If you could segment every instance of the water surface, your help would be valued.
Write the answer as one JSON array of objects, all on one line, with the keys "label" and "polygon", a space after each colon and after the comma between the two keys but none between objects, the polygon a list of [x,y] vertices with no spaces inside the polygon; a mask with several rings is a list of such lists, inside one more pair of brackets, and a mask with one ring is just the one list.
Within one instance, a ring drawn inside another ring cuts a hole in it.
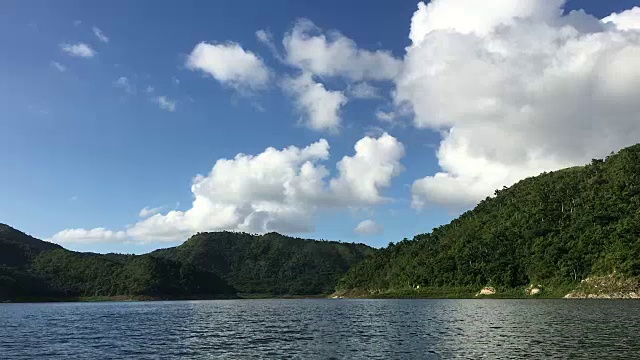
[{"label": "water surface", "polygon": [[225,359],[281,358],[292,359],[424,359],[487,358],[491,359],[532,358],[640,359],[640,301],[573,300],[232,300],[177,302],[63,303],[45,304],[0,304],[0,359],[121,359],[125,358],[156,359],[160,358]]}]

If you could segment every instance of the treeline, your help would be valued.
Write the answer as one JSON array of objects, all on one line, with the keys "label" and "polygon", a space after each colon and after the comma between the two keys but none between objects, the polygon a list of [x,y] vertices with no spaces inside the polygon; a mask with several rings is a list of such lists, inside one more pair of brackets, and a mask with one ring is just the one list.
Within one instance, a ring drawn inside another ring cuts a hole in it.
[{"label": "treeline", "polygon": [[290,237],[275,233],[269,233],[261,236],[234,232],[197,233],[180,247],[155,251],[153,255],[191,264],[199,268],[213,272],[221,276],[242,293],[281,295],[285,294],[308,295],[327,294],[333,291],[338,281],[350,267],[359,262],[375,250],[363,244],[358,244],[310,240]]},{"label": "treeline", "polygon": [[496,191],[495,197],[486,199],[451,223],[437,228],[430,232],[389,246],[353,267],[338,284],[338,290],[358,289],[369,291],[432,287],[446,287],[491,286],[512,288],[535,284],[556,286],[576,283],[591,275],[616,273],[625,276],[640,276],[640,145],[635,145],[601,160],[593,160],[590,165],[562,170],[526,179],[509,188]]},{"label": "treeline", "polygon": [[103,255],[68,251],[59,246],[33,238],[6,225],[0,224],[0,300],[72,299],[76,298],[121,296],[130,297],[142,296],[156,298],[206,298],[235,296],[237,291],[225,281],[215,274],[195,267],[191,264],[181,263],[148,255]]},{"label": "treeline", "polygon": [[199,296],[206,297],[217,295],[235,295],[236,291],[217,275],[197,268],[190,264],[176,262],[147,255],[123,257],[123,261],[115,261],[103,255],[78,253],[61,249],[42,253],[36,257],[31,267],[33,273],[38,275],[65,297],[81,296],[86,297],[109,296],[146,296],[164,298],[175,298]]},{"label": "treeline", "polygon": [[147,255],[98,254],[71,252],[57,245],[36,239],[6,225],[0,225],[0,300],[72,299],[77,298],[123,296],[127,297],[176,298],[203,298],[232,297],[239,293],[270,295],[318,295],[332,292],[341,276],[353,265],[372,253],[373,249],[364,245],[300,239],[273,233],[260,236],[233,232],[201,233],[194,236],[179,247],[160,250]]}]

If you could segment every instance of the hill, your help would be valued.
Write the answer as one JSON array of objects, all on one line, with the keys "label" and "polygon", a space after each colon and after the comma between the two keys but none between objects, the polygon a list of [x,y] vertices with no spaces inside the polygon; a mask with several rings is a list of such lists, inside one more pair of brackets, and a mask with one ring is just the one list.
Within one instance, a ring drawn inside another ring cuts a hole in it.
[{"label": "hill", "polygon": [[318,295],[332,292],[339,278],[354,264],[375,250],[365,245],[293,238],[274,233],[258,236],[241,233],[225,232],[197,234],[180,246],[156,251],[150,254],[140,255],[78,253],[64,249],[60,246],[34,238],[6,225],[0,224],[0,300],[74,299],[92,297],[159,298],[210,298],[235,296],[238,292],[263,295]]},{"label": "hill", "polygon": [[58,245],[40,240],[23,233],[4,224],[0,224],[0,250],[0,263],[9,266],[19,266],[27,263],[35,256],[42,251],[60,249],[63,248]]},{"label": "hill", "polygon": [[235,296],[236,291],[217,275],[190,265],[147,255],[136,256],[132,255],[112,256],[68,251],[57,245],[36,239],[6,225],[0,225],[0,295],[0,300],[70,299],[92,297],[107,297],[120,296],[130,298],[148,297],[153,298],[196,298],[228,297]]},{"label": "hill", "polygon": [[215,232],[211,233],[200,233],[192,237],[182,245],[175,248],[158,250],[152,255],[191,264],[199,268],[211,271],[221,276],[242,293],[278,295],[288,294],[303,295],[314,295],[331,293],[340,277],[352,266],[374,252],[374,249],[362,244],[310,240],[290,237],[275,233],[260,235],[230,232]]},{"label": "hill", "polygon": [[[521,294],[530,285],[545,289],[547,295],[558,296],[591,277],[614,276],[614,280],[640,277],[640,145],[635,145],[601,160],[593,160],[590,165],[543,174],[523,180],[511,187],[496,191],[495,197],[486,199],[451,223],[434,229],[431,233],[423,234],[390,245],[352,268],[337,285],[338,294],[369,296],[446,296],[458,292],[462,297],[485,286],[497,287],[499,293]],[[621,285],[622,280],[610,281]]]}]

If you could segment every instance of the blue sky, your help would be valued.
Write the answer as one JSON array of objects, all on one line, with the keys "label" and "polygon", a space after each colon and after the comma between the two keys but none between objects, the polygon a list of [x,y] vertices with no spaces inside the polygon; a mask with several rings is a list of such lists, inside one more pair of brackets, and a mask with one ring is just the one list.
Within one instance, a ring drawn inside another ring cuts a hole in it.
[{"label": "blue sky", "polygon": [[[312,217],[310,230],[292,233],[301,237],[363,242],[377,247],[424,232],[451,220],[497,184],[508,184],[540,171],[580,163],[583,159],[550,145],[548,158],[557,161],[544,167],[510,168],[510,175],[475,192],[468,203],[449,203],[412,192],[414,181],[442,171],[436,151],[452,129],[462,129],[458,123],[436,124],[426,120],[450,114],[433,106],[418,110],[419,96],[432,96],[406,90],[398,77],[383,79],[349,77],[350,70],[335,76],[310,72],[314,81],[331,91],[341,91],[348,100],[339,110],[340,128],[316,130],[307,125],[309,114],[295,105],[296,98],[283,82],[296,77],[305,69],[289,62],[282,41],[301,19],[308,19],[318,27],[309,31],[309,36],[324,35],[330,41],[337,36],[351,39],[361,51],[380,51],[402,63],[413,40],[409,38],[411,19],[418,8],[416,1],[325,1],[321,2],[275,1],[250,3],[187,1],[178,2],[118,1],[89,4],[83,1],[7,1],[0,3],[0,43],[4,50],[0,60],[0,221],[36,236],[49,239],[61,230],[103,228],[118,232],[140,221],[140,209],[160,207],[160,216],[172,210],[187,211],[193,206],[192,181],[197,174],[207,175],[219,158],[233,159],[238,153],[258,155],[270,146],[280,150],[289,146],[304,147],[325,138],[330,146],[328,158],[317,161],[330,172],[324,180],[339,177],[338,162],[345,156],[354,156],[354,145],[363,138],[380,139],[386,131],[405,149],[388,183],[374,187],[379,200],[334,201],[331,206],[315,204],[303,213]],[[257,90],[226,82],[188,65],[189,57],[200,42],[216,45],[235,43],[247,53],[253,54],[270,73],[271,79]],[[75,238],[64,246],[85,251],[142,252],[179,243],[185,239],[138,240],[106,237],[103,241],[85,241]],[[597,19],[632,8],[638,1],[568,1],[564,13],[580,7]],[[348,90],[362,82],[377,88],[378,97],[362,100]],[[91,57],[74,55],[63,49],[64,45],[85,44],[95,53]],[[255,34],[259,29],[271,33],[281,62]],[[605,144],[614,150],[630,142],[622,135]],[[377,224],[360,235],[354,229],[365,219]],[[378,110],[396,114],[391,121],[376,120]],[[160,96],[168,102],[162,109]],[[94,28],[107,38],[100,39]],[[416,110],[406,110],[408,102]]]}]

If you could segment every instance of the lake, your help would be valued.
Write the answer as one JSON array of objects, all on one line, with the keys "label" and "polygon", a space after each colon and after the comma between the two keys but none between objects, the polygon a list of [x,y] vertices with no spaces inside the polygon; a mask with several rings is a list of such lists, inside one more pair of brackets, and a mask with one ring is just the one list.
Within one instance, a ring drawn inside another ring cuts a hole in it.
[{"label": "lake", "polygon": [[577,300],[309,300],[232,300],[165,302],[50,303],[42,304],[0,304],[0,359],[118,359],[129,358],[149,359],[164,358],[219,359],[287,358],[296,359],[431,359],[476,358],[502,359],[519,358],[640,358],[640,301]]}]

